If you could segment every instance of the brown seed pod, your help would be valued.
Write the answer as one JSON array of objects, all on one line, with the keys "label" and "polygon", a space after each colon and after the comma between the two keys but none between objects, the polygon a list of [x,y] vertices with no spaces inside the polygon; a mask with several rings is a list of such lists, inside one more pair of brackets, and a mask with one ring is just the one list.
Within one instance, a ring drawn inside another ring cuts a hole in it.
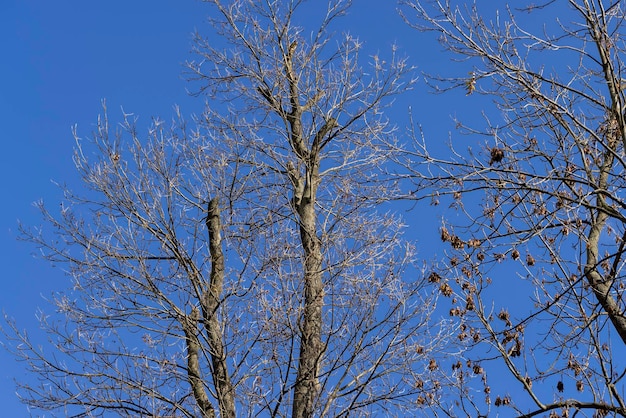
[{"label": "brown seed pod", "polygon": [[488,165],[492,165],[494,163],[498,163],[502,161],[504,157],[504,151],[498,147],[494,147],[490,150],[490,154],[491,158]]}]

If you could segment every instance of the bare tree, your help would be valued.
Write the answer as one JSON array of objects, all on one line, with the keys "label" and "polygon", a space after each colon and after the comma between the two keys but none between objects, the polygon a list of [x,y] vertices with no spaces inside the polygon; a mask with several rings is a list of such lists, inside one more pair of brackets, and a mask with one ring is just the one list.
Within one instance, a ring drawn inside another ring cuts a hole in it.
[{"label": "bare tree", "polygon": [[[386,169],[396,151],[393,130],[381,113],[392,97],[411,87],[411,68],[392,51],[385,61],[375,55],[364,71],[359,40],[348,35],[334,35],[332,25],[349,7],[348,1],[330,1],[327,8],[299,1],[212,0],[212,35],[195,39],[198,62],[188,63],[189,77],[207,102],[206,111],[188,124],[179,112],[170,127],[157,118],[144,134],[131,114],[113,129],[104,112],[91,139],[78,136],[75,163],[87,190],[76,194],[68,189],[59,212],[40,204],[46,226],[40,230],[24,228],[24,238],[38,244],[44,258],[64,267],[73,280],[73,289],[55,296],[57,314],[40,318],[49,341],[41,347],[11,321],[16,352],[40,381],[23,380],[19,392],[28,406],[74,416],[99,416],[111,412],[123,416],[375,416],[405,413],[432,398],[441,384],[431,380],[442,334],[430,334],[429,317],[434,300],[424,290],[424,282],[414,264],[414,247],[402,238],[403,224],[399,217],[380,208],[390,195],[397,193],[396,177]],[[318,18],[319,26],[311,32],[294,24],[302,14]]]},{"label": "bare tree", "polygon": [[443,221],[440,238],[450,246],[441,269],[432,271],[431,281],[439,283],[441,293],[451,298],[450,315],[460,322],[458,342],[466,348],[465,360],[453,364],[452,380],[457,380],[458,396],[439,400],[439,406],[454,415],[464,411],[472,415],[488,412],[492,407],[509,408],[521,416],[626,416],[626,401],[624,393],[626,326],[624,261],[626,238],[625,118],[624,71],[624,10],[622,2],[595,0],[546,1],[495,7],[466,2],[405,0],[401,10],[407,22],[421,31],[436,33],[443,46],[462,64],[456,64],[461,76],[431,76],[430,83],[440,93],[456,88],[465,89],[467,106],[484,105],[481,95],[493,101],[498,109],[486,106],[484,123],[457,123],[461,131],[468,134],[472,145],[459,146],[457,138],[451,144],[452,155],[416,134],[412,163],[403,163],[415,181],[415,198],[431,198],[433,203],[450,203],[462,221]]}]

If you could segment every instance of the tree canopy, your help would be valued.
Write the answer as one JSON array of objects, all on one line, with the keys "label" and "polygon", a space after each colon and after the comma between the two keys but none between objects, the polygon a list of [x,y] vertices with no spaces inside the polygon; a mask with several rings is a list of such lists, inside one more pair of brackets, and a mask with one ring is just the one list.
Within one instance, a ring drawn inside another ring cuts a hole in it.
[{"label": "tree canopy", "polygon": [[[623,60],[624,46],[622,37],[624,13],[620,2],[588,1],[549,2],[502,7],[494,14],[477,3],[414,1],[406,0],[403,11],[406,21],[418,30],[435,32],[448,52],[464,61],[461,75],[435,75],[429,79],[436,91],[461,88],[469,95],[487,96],[494,104],[482,122],[458,120],[460,132],[470,135],[472,146],[464,149],[454,140],[447,155],[430,153],[429,141],[415,136],[416,149],[407,166],[418,190],[428,190],[421,196],[451,204],[464,221],[443,221],[440,239],[449,246],[449,255],[433,273],[443,295],[451,298],[450,315],[459,320],[458,342],[466,348],[467,366],[459,362],[457,376],[461,410],[471,415],[497,407],[507,407],[524,416],[542,415],[565,416],[576,411],[590,411],[593,416],[624,415],[624,345],[626,341],[626,312],[623,298],[625,226],[624,219],[624,149],[626,130],[624,123]],[[484,385],[484,402],[480,406],[472,395],[467,379],[480,378]],[[489,381],[507,381],[507,387],[492,391]],[[449,410],[459,409],[450,396]],[[471,364],[482,364],[472,371]]]},{"label": "tree canopy", "polygon": [[422,276],[404,274],[416,269],[413,245],[404,238],[401,217],[378,208],[398,187],[387,163],[396,152],[394,133],[383,112],[394,98],[412,85],[411,67],[391,49],[387,58],[361,58],[359,40],[334,29],[335,21],[344,14],[350,2],[328,2],[312,30],[296,25],[298,17],[313,10],[304,2],[215,1],[211,1],[211,35],[195,35],[195,59],[187,64],[187,76],[207,103],[203,113],[187,121],[181,111],[170,125],[157,118],[144,135],[131,115],[125,115],[119,128],[113,128],[105,108],[91,139],[76,135],[76,166],[86,190],[67,191],[59,214],[40,205],[47,229],[24,229],[24,238],[38,245],[46,259],[65,266],[73,282],[73,291],[54,300],[61,319],[41,320],[55,355],[32,344],[28,336],[16,330],[17,353],[41,379],[39,384],[23,383],[20,392],[29,406],[71,415],[178,416],[323,416],[377,415],[391,407],[414,408],[414,397],[430,384],[424,354],[437,349],[438,337],[430,333],[429,306],[433,303]]},{"label": "tree canopy", "polygon": [[[36,245],[45,259],[65,267],[72,287],[55,295],[53,315],[40,317],[48,343],[41,347],[11,319],[4,332],[10,347],[37,379],[19,381],[18,393],[30,408],[68,416],[290,416],[295,417],[334,416],[626,416],[625,385],[626,306],[623,298],[626,243],[625,159],[626,131],[622,27],[626,14],[620,1],[577,0],[509,5],[459,1],[400,0],[398,11],[420,42],[439,42],[451,64],[440,72],[420,77],[431,93],[460,96],[467,107],[480,107],[483,120],[456,118],[456,132],[433,132],[428,121],[394,104],[396,99],[419,101],[416,65],[430,57],[405,57],[396,46],[374,54],[340,24],[353,5],[347,0],[320,2],[292,1],[208,0],[209,25],[195,33],[193,57],[184,68],[192,92],[205,103],[201,114],[189,116],[179,109],[170,124],[157,117],[145,130],[129,113],[113,124],[105,103],[93,135],[85,137],[76,132],[75,166],[85,188],[65,191],[59,211],[40,203],[44,228],[22,227],[22,237]],[[437,230],[441,241],[432,244],[435,259],[423,259],[416,249],[422,232]],[[390,112],[406,112],[408,123],[400,128],[389,121]],[[423,213],[444,214],[440,225],[424,218]]]}]

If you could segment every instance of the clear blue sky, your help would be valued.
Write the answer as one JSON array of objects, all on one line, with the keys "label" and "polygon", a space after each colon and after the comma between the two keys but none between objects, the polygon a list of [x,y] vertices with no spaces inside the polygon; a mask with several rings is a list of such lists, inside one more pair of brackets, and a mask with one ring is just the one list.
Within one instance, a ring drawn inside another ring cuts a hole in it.
[{"label": "clear blue sky", "polygon": [[[2,146],[0,169],[3,180],[3,202],[0,206],[0,262],[3,268],[0,305],[4,313],[17,319],[20,326],[35,331],[37,307],[50,309],[45,300],[53,290],[67,289],[69,282],[61,270],[33,257],[34,247],[16,240],[18,219],[26,225],[38,225],[39,217],[32,203],[42,198],[51,206],[60,201],[61,196],[52,181],[78,186],[72,161],[73,141],[70,128],[77,123],[80,136],[88,136],[101,109],[100,102],[106,98],[112,121],[119,121],[120,106],[148,122],[153,114],[169,120],[173,104],[179,104],[185,114],[201,111],[202,100],[187,96],[181,63],[190,58],[191,34],[195,28],[202,30],[209,7],[196,0],[109,1],[97,2],[76,0],[59,2],[44,1],[2,0],[0,4],[0,32],[2,59],[0,66],[0,114]],[[421,70],[445,69],[449,62],[432,36],[421,35],[405,26],[395,12],[392,0],[355,0],[352,14],[345,21],[348,29],[361,38],[372,53],[388,51],[394,40]],[[451,115],[457,111],[449,105],[450,97],[426,95],[425,85],[419,84],[414,94],[399,101],[392,116],[399,125],[406,122],[407,106],[412,105],[418,120],[423,123],[427,133],[435,132],[446,140]],[[15,398],[13,378],[22,375],[22,366],[0,349],[0,401],[2,417],[29,416],[26,408]],[[428,246],[427,239],[422,238],[421,245]]]}]

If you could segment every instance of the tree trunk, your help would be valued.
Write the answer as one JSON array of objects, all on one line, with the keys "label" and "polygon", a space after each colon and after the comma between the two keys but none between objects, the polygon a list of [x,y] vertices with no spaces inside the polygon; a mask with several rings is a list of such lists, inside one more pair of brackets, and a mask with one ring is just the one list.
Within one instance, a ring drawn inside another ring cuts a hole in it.
[{"label": "tree trunk", "polygon": [[198,336],[198,328],[199,312],[195,307],[189,316],[186,317],[183,326],[186,338],[187,350],[187,372],[194,397],[199,408],[202,418],[215,418],[215,411],[205,391],[204,384],[200,370],[199,356],[200,346],[200,342]]},{"label": "tree trunk", "polygon": [[234,392],[230,379],[226,363],[226,358],[220,324],[217,316],[224,280],[225,263],[222,250],[220,213],[218,199],[214,198],[209,203],[206,223],[208,229],[211,260],[211,269],[209,289],[204,294],[202,298],[204,324],[210,349],[212,368],[212,375],[218,400],[221,418],[232,418],[236,417],[235,410]]},{"label": "tree trunk", "polygon": [[315,196],[318,180],[318,165],[315,161],[307,169],[307,179],[298,209],[300,224],[300,235],[304,253],[304,303],[301,330],[300,352],[297,378],[294,389],[294,396],[292,417],[297,418],[312,417],[314,408],[314,402],[319,390],[318,377],[319,364],[323,351],[323,346],[321,338],[323,298],[322,261],[320,242],[317,237],[316,228]]},{"label": "tree trunk", "polygon": [[[615,276],[614,272],[608,271],[603,274],[597,269],[600,262],[599,247],[601,234],[606,228],[610,208],[605,202],[604,196],[598,192],[596,199],[597,213],[589,218],[593,220],[587,239],[585,275],[594,292],[594,294],[611,321],[622,341],[626,344],[626,318],[616,299],[611,294],[614,288]],[[605,155],[605,159],[598,177],[598,190],[603,190],[607,187],[608,173],[613,164],[617,140],[614,138],[608,142],[611,146]],[[621,258],[623,250],[623,245],[619,253],[615,255],[616,259],[615,263]]]}]

